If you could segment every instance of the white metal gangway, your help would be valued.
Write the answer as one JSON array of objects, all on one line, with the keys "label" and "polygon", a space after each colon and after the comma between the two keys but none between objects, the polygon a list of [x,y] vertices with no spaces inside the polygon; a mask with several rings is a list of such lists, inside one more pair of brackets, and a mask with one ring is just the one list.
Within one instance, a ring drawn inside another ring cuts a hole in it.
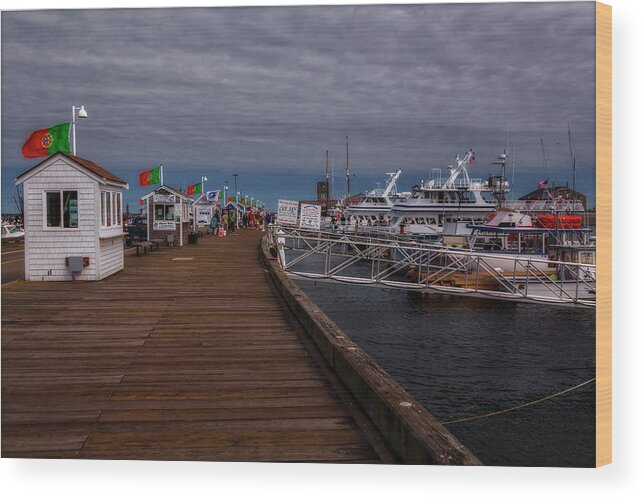
[{"label": "white metal gangway", "polygon": [[531,302],[570,306],[596,307],[596,268],[592,265],[547,260],[526,255],[508,255],[449,248],[436,244],[416,241],[391,234],[379,234],[373,237],[322,231],[312,231],[286,226],[271,226],[268,236],[268,242],[281,267],[290,275],[316,279],[329,279],[340,282],[362,285],[378,285],[417,291],[472,296],[522,302]]}]

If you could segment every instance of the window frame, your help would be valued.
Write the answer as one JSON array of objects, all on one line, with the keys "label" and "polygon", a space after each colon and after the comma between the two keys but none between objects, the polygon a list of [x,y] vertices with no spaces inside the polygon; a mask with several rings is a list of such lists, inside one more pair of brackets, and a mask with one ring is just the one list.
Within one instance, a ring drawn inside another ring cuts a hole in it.
[{"label": "window frame", "polygon": [[[79,191],[78,189],[42,189],[43,217],[43,230],[48,231],[78,231],[80,228],[80,214]],[[76,193],[76,227],[65,227],[65,207],[64,203],[65,193]],[[59,197],[60,208],[59,219],[59,225],[55,226],[48,226],[48,206],[47,199],[49,193],[57,193]]]},{"label": "window frame", "polygon": [[100,228],[106,230],[111,230],[115,228],[122,227],[122,192],[100,189]]},{"label": "window frame", "polygon": [[[168,221],[176,222],[175,218],[177,210],[176,209],[176,203],[154,203],[154,215],[153,222],[159,221],[163,222]],[[157,218],[157,208],[163,205],[163,218]],[[168,207],[172,207],[173,212],[171,218],[168,218]]]}]

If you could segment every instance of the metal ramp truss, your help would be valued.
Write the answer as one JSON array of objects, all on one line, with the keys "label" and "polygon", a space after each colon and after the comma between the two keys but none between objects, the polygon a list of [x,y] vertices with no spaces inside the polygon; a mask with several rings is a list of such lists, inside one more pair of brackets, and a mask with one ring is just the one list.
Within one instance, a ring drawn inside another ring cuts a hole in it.
[{"label": "metal ramp truss", "polygon": [[381,238],[332,232],[313,231],[285,226],[274,226],[269,232],[268,241],[283,270],[291,275],[313,279],[323,279],[359,285],[376,285],[416,291],[470,296],[531,303],[541,303],[592,308],[596,306],[596,268],[592,265],[537,259],[529,256],[481,253],[475,251],[447,248],[436,244],[416,242],[390,236]]}]

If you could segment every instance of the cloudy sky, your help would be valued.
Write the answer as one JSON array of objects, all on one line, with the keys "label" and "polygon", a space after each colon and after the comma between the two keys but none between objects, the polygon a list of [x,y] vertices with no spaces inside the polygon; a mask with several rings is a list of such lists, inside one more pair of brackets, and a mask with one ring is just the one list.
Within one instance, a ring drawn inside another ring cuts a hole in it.
[{"label": "cloudy sky", "polygon": [[[136,186],[137,171],[164,163],[167,183],[182,187],[207,176],[212,189],[239,172],[239,188],[273,205],[278,197],[309,198],[314,195],[313,179],[324,177],[325,152],[328,148],[336,171],[336,192],[343,192],[344,143],[349,135],[354,191],[369,188],[389,170],[404,168],[401,187],[406,188],[429,176],[431,168],[449,166],[456,154],[474,148],[478,161],[470,175],[482,177],[497,170],[489,164],[506,146],[509,132],[509,151],[514,157],[514,189],[519,195],[535,187],[538,180],[571,181],[571,172],[567,130],[570,124],[576,149],[578,189],[594,198],[594,125],[595,121],[594,2],[567,3],[173,9],[2,12],[2,210],[12,210],[12,178],[35,162],[21,157],[20,147],[31,131],[70,120],[72,104],[86,106],[90,117],[78,124],[78,153],[128,180],[132,187],[125,199],[134,204],[143,191]],[[542,163],[541,136],[550,160],[549,167]]]}]

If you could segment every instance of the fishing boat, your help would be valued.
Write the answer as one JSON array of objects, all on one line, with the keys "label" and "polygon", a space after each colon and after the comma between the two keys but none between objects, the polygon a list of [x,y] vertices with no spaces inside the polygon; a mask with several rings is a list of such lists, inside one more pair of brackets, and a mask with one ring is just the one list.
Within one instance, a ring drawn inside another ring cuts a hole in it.
[{"label": "fishing boat", "polygon": [[[476,162],[474,151],[470,150],[461,158],[456,156],[457,167],[449,166],[449,177],[442,183],[442,169],[433,169],[431,179],[413,187],[411,195],[394,203],[389,216],[391,228],[394,232],[439,237],[446,223],[465,222],[469,224],[482,224],[486,218],[497,206],[499,197],[508,192],[509,187],[503,176],[492,176],[486,181],[468,176],[468,167]],[[498,158],[503,165],[507,159],[506,151]]]}]

